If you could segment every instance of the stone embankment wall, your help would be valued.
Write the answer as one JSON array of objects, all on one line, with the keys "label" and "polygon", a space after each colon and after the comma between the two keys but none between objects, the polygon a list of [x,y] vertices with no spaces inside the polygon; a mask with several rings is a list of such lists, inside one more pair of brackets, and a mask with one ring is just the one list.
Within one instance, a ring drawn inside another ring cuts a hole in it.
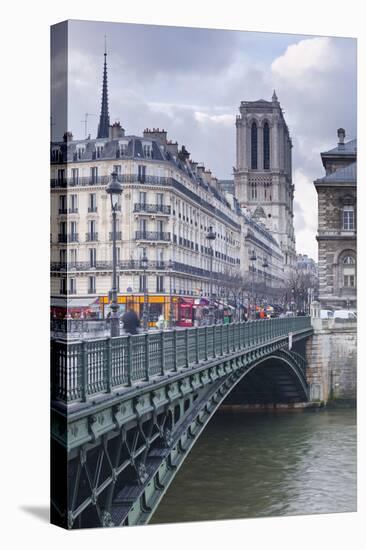
[{"label": "stone embankment wall", "polygon": [[306,355],[308,363],[307,376],[310,387],[310,401],[322,401],[329,404],[356,403],[357,365],[357,322],[348,320],[311,318],[315,334],[306,341]]}]

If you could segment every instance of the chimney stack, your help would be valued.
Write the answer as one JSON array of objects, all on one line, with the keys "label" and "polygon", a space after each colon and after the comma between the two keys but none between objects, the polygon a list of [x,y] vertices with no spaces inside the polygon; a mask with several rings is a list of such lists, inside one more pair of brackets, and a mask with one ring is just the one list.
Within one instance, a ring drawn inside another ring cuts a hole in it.
[{"label": "chimney stack", "polygon": [[340,148],[344,148],[345,131],[343,128],[339,128],[337,131],[338,139],[338,145]]}]

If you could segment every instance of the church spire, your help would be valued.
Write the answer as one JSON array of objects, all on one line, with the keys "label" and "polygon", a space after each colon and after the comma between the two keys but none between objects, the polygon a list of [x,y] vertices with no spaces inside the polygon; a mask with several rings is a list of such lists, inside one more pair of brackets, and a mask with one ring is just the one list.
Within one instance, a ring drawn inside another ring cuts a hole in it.
[{"label": "church spire", "polygon": [[272,102],[277,102],[278,100],[275,89],[273,92],[272,98]]},{"label": "church spire", "polygon": [[97,138],[109,138],[109,129],[110,121],[109,117],[108,100],[108,95],[107,72],[107,58],[106,39],[106,35],[105,37],[104,65],[103,75],[103,79],[102,98],[101,106],[100,121],[99,121]]}]

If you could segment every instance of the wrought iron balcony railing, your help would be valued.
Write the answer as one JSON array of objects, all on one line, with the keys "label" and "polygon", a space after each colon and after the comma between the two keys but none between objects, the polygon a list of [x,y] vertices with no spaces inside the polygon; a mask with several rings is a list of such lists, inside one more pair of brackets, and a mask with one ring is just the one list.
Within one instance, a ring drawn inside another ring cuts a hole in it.
[{"label": "wrought iron balcony railing", "polygon": [[[168,262],[160,261],[155,261],[149,260],[145,269],[152,271],[162,271],[183,273],[199,277],[205,279],[206,281],[210,279],[210,271],[205,269],[194,266],[190,266],[179,262],[173,262],[171,269]],[[112,270],[112,261],[103,261],[89,262],[85,261],[83,262],[51,262],[51,271],[84,271],[92,269],[99,270]],[[120,260],[117,264],[117,269],[121,271],[142,271],[141,260]],[[238,277],[232,274],[226,273],[213,272],[212,277],[213,281],[238,282]]]},{"label": "wrought iron balcony railing", "polygon": [[[122,232],[120,231],[116,231],[116,240],[121,240],[122,238]],[[109,232],[109,240],[112,240],[113,238],[113,233],[111,232]]]},{"label": "wrought iron balcony railing", "polygon": [[170,205],[154,204],[139,203],[135,203],[134,206],[134,212],[150,213],[155,214],[162,214],[169,215],[171,211],[171,209]]},{"label": "wrought iron balcony railing", "polygon": [[79,237],[78,233],[74,233],[68,234],[60,233],[62,234],[58,234],[58,242],[61,243],[74,242],[78,242],[79,238]]},{"label": "wrought iron balcony railing", "polygon": [[90,186],[107,184],[110,180],[110,176],[109,176],[81,177],[75,178],[71,177],[62,179],[55,178],[51,178],[51,187],[54,188],[59,187],[63,188],[67,187],[86,186]]},{"label": "wrought iron balcony railing", "polygon": [[97,211],[97,206],[89,206],[88,209],[88,213],[96,213]]},{"label": "wrought iron balcony railing", "polygon": [[99,241],[98,240],[98,232],[90,232],[86,233],[86,238],[85,238],[87,242]]},{"label": "wrought iron balcony railing", "polygon": [[67,214],[67,208],[59,208],[59,215]]},{"label": "wrought iron balcony railing", "polygon": [[76,207],[73,208],[69,208],[68,212],[71,214],[77,214],[78,212],[78,208],[74,208]]},{"label": "wrought iron balcony railing", "polygon": [[[135,382],[149,379],[154,376],[177,372],[182,368],[199,366],[203,362],[257,348],[276,343],[282,348],[290,333],[299,338],[306,337],[312,333],[311,321],[310,317],[296,317],[292,318],[280,318],[210,326],[170,331],[158,331],[146,334],[128,335],[112,338],[106,337],[89,341],[85,338],[81,341],[71,341],[61,334],[51,340],[52,372],[51,376],[52,398],[67,402],[86,401],[92,396],[102,393],[111,393],[118,388],[129,387]],[[77,338],[83,338],[82,329],[82,320],[73,327],[73,320],[66,321],[66,330],[69,336],[75,330]]]},{"label": "wrought iron balcony railing", "polygon": [[135,240],[159,241],[171,241],[170,232],[147,231],[146,231],[136,231],[135,234]]}]

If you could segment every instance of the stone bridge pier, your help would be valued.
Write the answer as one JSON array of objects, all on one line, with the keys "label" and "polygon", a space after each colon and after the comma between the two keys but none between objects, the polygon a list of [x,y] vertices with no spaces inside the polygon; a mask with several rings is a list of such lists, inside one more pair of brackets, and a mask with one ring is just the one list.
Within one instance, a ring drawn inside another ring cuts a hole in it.
[{"label": "stone bridge pier", "polygon": [[307,364],[307,379],[309,386],[309,393],[310,401],[321,402],[331,405],[355,405],[357,392],[357,355],[356,351],[357,341],[357,323],[347,319],[320,319],[320,306],[319,302],[313,302],[311,310],[311,320],[314,334],[306,340],[305,345]]}]

